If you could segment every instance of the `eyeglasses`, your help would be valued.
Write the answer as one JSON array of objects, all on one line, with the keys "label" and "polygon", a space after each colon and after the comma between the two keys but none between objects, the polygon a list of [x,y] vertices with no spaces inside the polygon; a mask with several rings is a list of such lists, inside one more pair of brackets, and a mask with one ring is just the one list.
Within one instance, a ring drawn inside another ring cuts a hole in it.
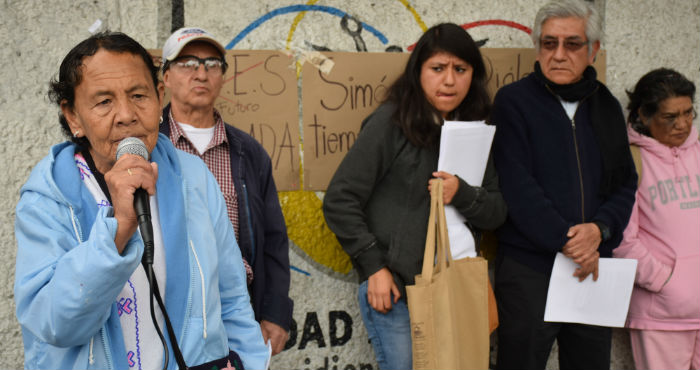
[{"label": "eyeglasses", "polygon": [[198,69],[200,65],[204,65],[205,71],[210,72],[224,72],[226,67],[226,63],[222,59],[214,57],[203,58],[199,58],[195,56],[185,55],[186,56],[181,56],[174,60],[173,63],[178,69],[187,73],[193,73]]},{"label": "eyeglasses", "polygon": [[[582,40],[577,38],[571,39],[564,39],[563,44],[564,49],[568,51],[574,52],[580,50],[584,46],[589,44],[591,42]],[[546,37],[540,40],[540,47],[546,50],[551,51],[555,50],[559,47],[560,41],[556,38],[550,37]]]},{"label": "eyeglasses", "polygon": [[684,122],[691,122],[697,117],[697,113],[695,109],[691,109],[681,113],[682,112],[674,113],[664,114],[660,117],[659,122],[663,124],[667,128],[671,128],[675,126],[679,118],[683,119]]}]

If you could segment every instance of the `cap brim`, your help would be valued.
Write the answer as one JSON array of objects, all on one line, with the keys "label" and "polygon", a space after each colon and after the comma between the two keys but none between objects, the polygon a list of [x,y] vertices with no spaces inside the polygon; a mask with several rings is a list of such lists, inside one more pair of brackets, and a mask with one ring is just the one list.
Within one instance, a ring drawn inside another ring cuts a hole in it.
[{"label": "cap brim", "polygon": [[208,43],[215,47],[224,57],[226,53],[226,50],[218,41],[211,37],[205,34],[199,34],[201,35],[193,36],[179,44],[177,48],[168,56],[164,56],[167,61],[171,61],[178,57],[183,48],[190,43],[194,41],[203,41]]}]

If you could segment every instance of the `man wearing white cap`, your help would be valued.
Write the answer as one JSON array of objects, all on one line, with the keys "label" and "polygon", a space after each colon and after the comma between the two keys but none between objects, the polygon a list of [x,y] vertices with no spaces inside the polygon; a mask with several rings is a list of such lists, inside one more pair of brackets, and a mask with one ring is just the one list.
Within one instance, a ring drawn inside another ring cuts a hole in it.
[{"label": "man wearing white cap", "polygon": [[163,122],[159,130],[171,139],[177,148],[198,156],[206,163],[221,187],[247,271],[248,287],[256,320],[260,322],[263,338],[271,344],[273,355],[282,351],[287,340],[292,316],[293,301],[288,296],[290,280],[289,269],[288,242],[285,224],[272,175],[270,158],[261,145],[246,133],[224,122],[221,116],[214,106],[223,84],[223,76],[227,68],[224,48],[211,34],[200,28],[180,28],[168,38],[162,50],[163,66],[163,82],[171,93],[171,102],[163,111]]}]

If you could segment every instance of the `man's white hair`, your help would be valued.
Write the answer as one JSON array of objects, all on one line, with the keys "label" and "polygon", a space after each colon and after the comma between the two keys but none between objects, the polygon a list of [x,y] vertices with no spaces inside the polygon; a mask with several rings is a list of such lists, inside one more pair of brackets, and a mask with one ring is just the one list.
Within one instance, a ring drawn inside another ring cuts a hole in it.
[{"label": "man's white hair", "polygon": [[602,41],[602,20],[594,6],[588,2],[580,0],[555,0],[541,7],[536,15],[533,30],[531,36],[535,45],[536,50],[539,51],[542,25],[550,18],[561,18],[574,17],[586,20],[585,29],[585,33],[588,43],[588,48],[589,56],[593,51],[593,44],[597,41]]}]

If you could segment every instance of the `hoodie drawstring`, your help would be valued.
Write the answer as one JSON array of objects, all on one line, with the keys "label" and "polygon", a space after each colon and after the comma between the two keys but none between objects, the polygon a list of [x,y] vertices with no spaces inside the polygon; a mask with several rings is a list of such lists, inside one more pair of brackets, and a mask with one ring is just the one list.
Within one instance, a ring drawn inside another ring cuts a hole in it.
[{"label": "hoodie drawstring", "polygon": [[205,285],[204,277],[200,263],[196,252],[193,244],[191,240],[189,240],[190,246],[194,255],[199,270],[201,281],[202,299],[203,321],[203,338],[207,339],[207,322],[206,307]]}]

